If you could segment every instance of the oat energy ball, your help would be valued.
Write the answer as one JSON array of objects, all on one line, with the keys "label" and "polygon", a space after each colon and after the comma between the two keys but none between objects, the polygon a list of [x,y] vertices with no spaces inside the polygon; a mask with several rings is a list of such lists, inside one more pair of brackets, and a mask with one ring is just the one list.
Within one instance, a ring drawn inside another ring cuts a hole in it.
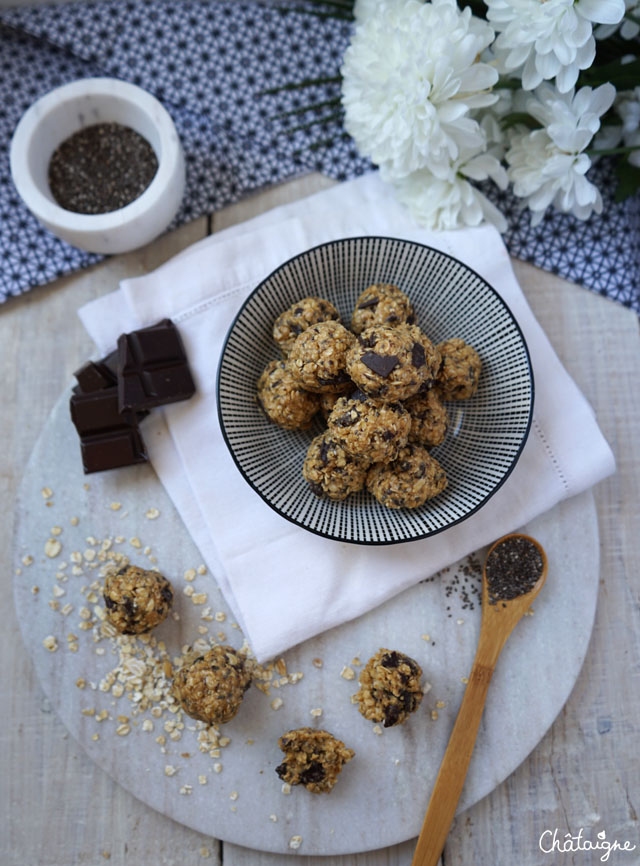
[{"label": "oat energy ball", "polygon": [[[323,392],[319,395],[320,399],[320,409],[323,419],[327,421],[336,403],[341,395],[336,393]],[[352,387],[355,391],[355,386]]]},{"label": "oat energy ball", "polygon": [[445,472],[435,458],[431,457],[424,446],[410,443],[401,450],[398,457],[394,462],[386,464],[375,464],[368,472],[366,484],[368,489],[382,505],[392,508],[411,508],[418,507],[426,501],[442,492],[447,487],[447,480]]},{"label": "oat energy ball", "polygon": [[297,338],[291,350],[289,358],[290,369],[302,387],[312,392],[323,392],[342,393],[353,387],[346,372],[346,359],[347,353],[355,341],[355,337],[340,323],[335,321],[328,321],[311,326]]},{"label": "oat energy ball", "polygon": [[180,669],[174,677],[173,694],[186,714],[197,720],[210,724],[220,724],[228,722],[236,715],[244,695],[251,683],[251,674],[247,667],[244,657],[231,647],[220,645],[212,648]]},{"label": "oat energy ball", "polygon": [[440,354],[430,341],[416,326],[404,325],[393,327],[387,325],[368,328],[360,334],[347,356],[347,372],[355,384],[370,397],[385,402],[395,402],[406,399],[418,392],[421,387],[428,385],[434,380],[440,365]]},{"label": "oat energy ball", "polygon": [[298,335],[312,325],[320,322],[332,320],[339,320],[339,314],[336,308],[329,301],[314,297],[307,297],[293,304],[276,319],[273,328],[273,337],[282,352],[284,357],[288,356]]},{"label": "oat energy ball", "polygon": [[275,360],[269,363],[259,378],[257,385],[257,397],[258,401],[269,418],[278,425],[286,429],[305,429],[309,427],[313,417],[319,408],[319,401],[318,396],[303,389],[298,381],[291,373],[284,361]]},{"label": "oat energy ball", "polygon": [[411,417],[405,408],[399,403],[377,403],[367,398],[363,392],[358,390],[354,394],[339,398],[328,420],[328,427],[334,439],[347,451],[357,457],[366,459],[370,462],[389,462],[397,458],[400,448],[406,445],[411,428]]},{"label": "oat energy ball", "polygon": [[147,633],[167,617],[173,601],[173,593],[171,585],[167,579],[157,572],[143,569],[137,566],[128,565],[106,576],[103,591],[107,619],[120,633],[128,635]]},{"label": "oat energy ball", "polygon": [[357,300],[352,316],[351,329],[355,334],[359,334],[364,330],[374,325],[384,325],[413,324],[415,320],[414,312],[409,297],[395,285],[381,283],[372,285],[363,291]]},{"label": "oat energy ball", "polygon": [[442,366],[438,375],[437,382],[444,400],[464,400],[474,395],[477,389],[481,371],[481,359],[474,348],[458,338],[454,338],[437,345],[442,357]]},{"label": "oat energy ball", "polygon": [[381,648],[367,663],[359,678],[360,688],[355,696],[360,713],[367,719],[376,722],[382,722],[384,727],[390,727],[405,722],[409,715],[417,709],[423,699],[423,691],[421,687],[422,669],[415,660],[399,652]]},{"label": "oat energy ball", "polygon": [[434,447],[442,443],[445,437],[449,422],[447,411],[441,399],[439,389],[435,387],[423,393],[421,392],[407,400],[404,404],[412,419],[409,441],[416,442],[427,447]]},{"label": "oat energy ball", "polygon": [[324,495],[333,500],[344,500],[349,494],[363,489],[370,461],[360,459],[346,452],[328,430],[314,438],[309,447],[303,466],[303,475],[314,493],[319,496]]},{"label": "oat energy ball", "polygon": [[318,730],[308,726],[286,732],[278,741],[279,748],[285,753],[285,760],[276,768],[276,772],[281,779],[291,785],[303,784],[311,793],[330,793],[344,764],[354,757],[354,751],[346,747],[344,743],[325,730]]}]

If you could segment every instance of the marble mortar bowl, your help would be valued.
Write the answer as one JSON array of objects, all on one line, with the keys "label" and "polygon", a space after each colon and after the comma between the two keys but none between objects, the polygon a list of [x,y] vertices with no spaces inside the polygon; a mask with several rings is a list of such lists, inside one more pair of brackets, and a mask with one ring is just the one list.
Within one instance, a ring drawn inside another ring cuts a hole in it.
[{"label": "marble mortar bowl", "polygon": [[[33,104],[20,119],[11,141],[10,158],[12,177],[18,192],[31,213],[52,233],[76,247],[95,253],[112,254],[130,251],[146,244],[168,227],[180,205],[185,187],[185,163],[179,136],[168,112],[152,95],[136,85],[110,78],[88,78],[75,81],[51,91]],[[48,166],[54,151],[64,140],[88,125],[113,122],[132,128],[149,142],[158,159],[158,169],[147,189],[136,199],[124,207],[104,214],[81,214],[61,208],[53,198],[48,181]]]}]

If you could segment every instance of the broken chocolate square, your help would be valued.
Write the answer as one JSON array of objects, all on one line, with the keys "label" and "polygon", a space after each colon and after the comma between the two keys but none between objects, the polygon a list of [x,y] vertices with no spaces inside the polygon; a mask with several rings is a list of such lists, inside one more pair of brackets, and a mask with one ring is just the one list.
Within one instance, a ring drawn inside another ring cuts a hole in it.
[{"label": "broken chocolate square", "polygon": [[147,462],[148,456],[137,425],[135,412],[119,413],[117,388],[115,385],[88,394],[74,393],[71,397],[70,403],[71,417],[80,437],[83,466],[86,474],[98,471]]},{"label": "broken chocolate square", "polygon": [[146,409],[188,399],[194,394],[195,388],[183,344],[177,329],[171,320],[165,319],[153,326],[122,335],[118,338],[118,393],[120,410],[133,409]]}]

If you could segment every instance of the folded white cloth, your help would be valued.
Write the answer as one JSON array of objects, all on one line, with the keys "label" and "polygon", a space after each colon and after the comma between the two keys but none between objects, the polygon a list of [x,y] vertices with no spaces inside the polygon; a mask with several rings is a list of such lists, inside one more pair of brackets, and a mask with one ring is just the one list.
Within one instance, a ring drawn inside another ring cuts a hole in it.
[{"label": "folded white cloth", "polygon": [[[112,350],[119,334],[170,316],[181,330],[198,390],[193,399],[155,411],[145,423],[145,440],[155,469],[222,590],[258,659],[265,660],[301,641],[362,614],[424,578],[509,531],[513,531],[563,499],[583,491],[615,470],[613,456],[598,427],[592,410],[560,362],[530,310],[514,276],[505,247],[496,229],[488,226],[452,232],[431,232],[417,228],[375,173],[274,210],[202,240],[149,275],[124,281],[119,290],[81,308],[80,317],[102,353]],[[501,489],[472,517],[432,538],[404,544],[369,548],[324,539],[297,527],[272,511],[241,477],[224,444],[217,417],[215,383],[220,350],[233,317],[252,289],[280,263],[312,246],[340,237],[380,235],[412,239],[450,253],[478,271],[501,295],[519,323],[530,349],[536,385],[534,418],[531,433],[516,468]]]}]

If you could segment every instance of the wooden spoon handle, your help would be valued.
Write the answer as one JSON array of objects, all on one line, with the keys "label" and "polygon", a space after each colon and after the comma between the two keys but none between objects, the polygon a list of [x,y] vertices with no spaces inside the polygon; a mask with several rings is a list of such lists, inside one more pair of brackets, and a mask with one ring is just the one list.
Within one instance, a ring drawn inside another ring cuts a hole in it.
[{"label": "wooden spoon handle", "polygon": [[443,849],[465,781],[494,668],[475,661],[473,666],[456,721],[435,782],[412,862],[412,866],[436,866]]}]

